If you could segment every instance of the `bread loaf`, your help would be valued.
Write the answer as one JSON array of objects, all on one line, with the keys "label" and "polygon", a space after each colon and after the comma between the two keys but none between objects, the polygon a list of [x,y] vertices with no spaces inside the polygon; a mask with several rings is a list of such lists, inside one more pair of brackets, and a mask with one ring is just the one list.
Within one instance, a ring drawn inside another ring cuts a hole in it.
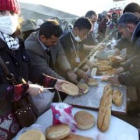
[{"label": "bread loaf", "polygon": [[95,65],[100,66],[105,65],[109,65],[111,63],[108,61],[99,61],[95,63]]},{"label": "bread loaf", "polygon": [[102,65],[98,67],[98,69],[101,73],[101,71],[106,71],[112,69],[112,66],[106,65]]},{"label": "bread loaf", "polygon": [[122,61],[122,57],[120,56],[114,56],[112,55],[108,57],[111,64],[112,64],[116,62],[121,62]]},{"label": "bread loaf", "polygon": [[94,140],[94,139],[87,137],[82,136],[75,134],[72,133],[67,137],[62,140]]},{"label": "bread loaf", "polygon": [[66,137],[70,134],[70,129],[69,125],[65,124],[58,124],[60,125],[55,125],[51,126],[46,129],[46,136],[47,140],[60,140]]},{"label": "bread loaf", "polygon": [[41,131],[37,130],[30,130],[28,131],[27,131],[20,136],[18,140],[46,140],[45,136],[44,135]]},{"label": "bread loaf", "polygon": [[97,86],[98,85],[98,81],[96,79],[90,78],[89,79],[87,83],[89,86]]},{"label": "bread loaf", "polygon": [[99,109],[97,121],[97,125],[100,131],[104,132],[108,130],[110,123],[111,112],[112,100],[112,92],[113,92],[111,87],[110,85],[106,85],[104,88],[103,95],[101,99]]},{"label": "bread loaf", "polygon": [[88,92],[89,90],[89,88],[87,84],[83,83],[78,83],[78,85],[77,85],[79,89],[82,89],[84,94]]},{"label": "bread loaf", "polygon": [[62,91],[72,96],[78,95],[79,94],[79,90],[77,86],[69,82],[61,84],[61,87]]},{"label": "bread loaf", "polygon": [[92,128],[95,124],[95,119],[93,115],[86,111],[81,111],[77,112],[74,116],[75,122],[76,120],[77,126],[78,128],[84,130]]},{"label": "bread loaf", "polygon": [[103,71],[103,75],[113,76],[115,74],[116,70],[117,69],[110,69],[112,70],[108,70],[104,72]]},{"label": "bread loaf", "polygon": [[122,105],[123,97],[121,92],[117,90],[114,90],[113,92],[113,96],[112,100],[113,98],[113,103],[117,106],[121,106]]}]

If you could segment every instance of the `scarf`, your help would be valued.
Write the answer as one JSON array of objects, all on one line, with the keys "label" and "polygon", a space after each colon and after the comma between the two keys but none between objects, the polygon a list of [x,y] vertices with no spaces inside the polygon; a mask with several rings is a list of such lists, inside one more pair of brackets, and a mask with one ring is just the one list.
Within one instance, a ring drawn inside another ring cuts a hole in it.
[{"label": "scarf", "polygon": [[18,38],[14,38],[4,33],[0,32],[0,37],[7,45],[9,49],[14,50],[18,50],[19,48],[19,42]]}]

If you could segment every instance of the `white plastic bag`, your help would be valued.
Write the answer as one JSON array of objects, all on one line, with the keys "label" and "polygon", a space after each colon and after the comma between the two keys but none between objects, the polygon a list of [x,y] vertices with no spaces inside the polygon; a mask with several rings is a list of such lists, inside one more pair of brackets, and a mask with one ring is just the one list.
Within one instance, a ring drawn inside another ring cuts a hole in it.
[{"label": "white plastic bag", "polygon": [[56,93],[53,93],[46,89],[43,89],[45,90],[41,93],[35,96],[31,96],[32,100],[33,100],[33,104],[35,108],[37,115],[39,116],[48,110],[51,106],[52,101],[54,97],[54,94]]}]

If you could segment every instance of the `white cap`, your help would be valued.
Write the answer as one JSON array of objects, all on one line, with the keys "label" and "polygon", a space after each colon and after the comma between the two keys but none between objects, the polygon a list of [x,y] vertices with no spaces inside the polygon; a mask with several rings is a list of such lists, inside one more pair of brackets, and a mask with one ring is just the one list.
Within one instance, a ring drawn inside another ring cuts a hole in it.
[{"label": "white cap", "polygon": [[41,28],[39,27],[45,22],[41,19],[38,19],[36,22],[36,23],[37,28]]}]

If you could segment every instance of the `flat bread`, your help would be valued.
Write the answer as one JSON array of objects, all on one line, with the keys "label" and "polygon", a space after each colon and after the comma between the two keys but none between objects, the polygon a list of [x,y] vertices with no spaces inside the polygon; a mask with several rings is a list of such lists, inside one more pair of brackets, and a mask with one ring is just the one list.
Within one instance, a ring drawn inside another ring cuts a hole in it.
[{"label": "flat bread", "polygon": [[123,102],[123,96],[121,92],[117,90],[114,90],[113,93],[113,99],[112,99],[114,104],[117,106],[121,106]]},{"label": "flat bread", "polygon": [[72,133],[67,137],[62,140],[94,140],[91,138],[82,136],[75,134]]},{"label": "flat bread", "polygon": [[82,129],[80,130],[84,130],[91,129],[95,124],[95,120],[94,116],[90,113],[86,111],[78,111],[74,116],[74,118],[77,124],[77,128]]},{"label": "flat bread", "polygon": [[77,85],[79,89],[82,89],[84,94],[88,92],[89,90],[89,88],[87,84],[83,83],[78,83],[78,85]]},{"label": "flat bread", "polygon": [[120,56],[112,56],[112,55],[108,57],[111,64],[116,62],[120,62],[124,59]]},{"label": "flat bread", "polygon": [[103,75],[112,76],[115,74],[116,70],[117,69],[113,69],[103,72]]},{"label": "flat bread", "polygon": [[46,140],[45,136],[44,135],[41,131],[37,130],[31,130],[27,131],[20,136],[19,139],[20,140]]},{"label": "flat bread", "polygon": [[112,66],[106,65],[102,65],[98,67],[98,69],[101,73],[101,71],[106,71],[112,69]]},{"label": "flat bread", "polygon": [[69,135],[71,131],[69,125],[67,124],[59,124],[57,125],[53,125],[47,128],[46,131],[46,136],[47,140],[61,140]]},{"label": "flat bread", "polygon": [[77,86],[69,82],[67,83],[65,83],[61,84],[61,87],[62,91],[66,93],[67,94],[72,95],[70,96],[75,96],[79,94],[79,90]]},{"label": "flat bread", "polygon": [[97,66],[105,65],[109,65],[111,63],[108,61],[99,61],[95,63]]},{"label": "flat bread", "polygon": [[97,86],[98,85],[98,81],[96,79],[90,78],[89,79],[87,83],[89,86]]}]

